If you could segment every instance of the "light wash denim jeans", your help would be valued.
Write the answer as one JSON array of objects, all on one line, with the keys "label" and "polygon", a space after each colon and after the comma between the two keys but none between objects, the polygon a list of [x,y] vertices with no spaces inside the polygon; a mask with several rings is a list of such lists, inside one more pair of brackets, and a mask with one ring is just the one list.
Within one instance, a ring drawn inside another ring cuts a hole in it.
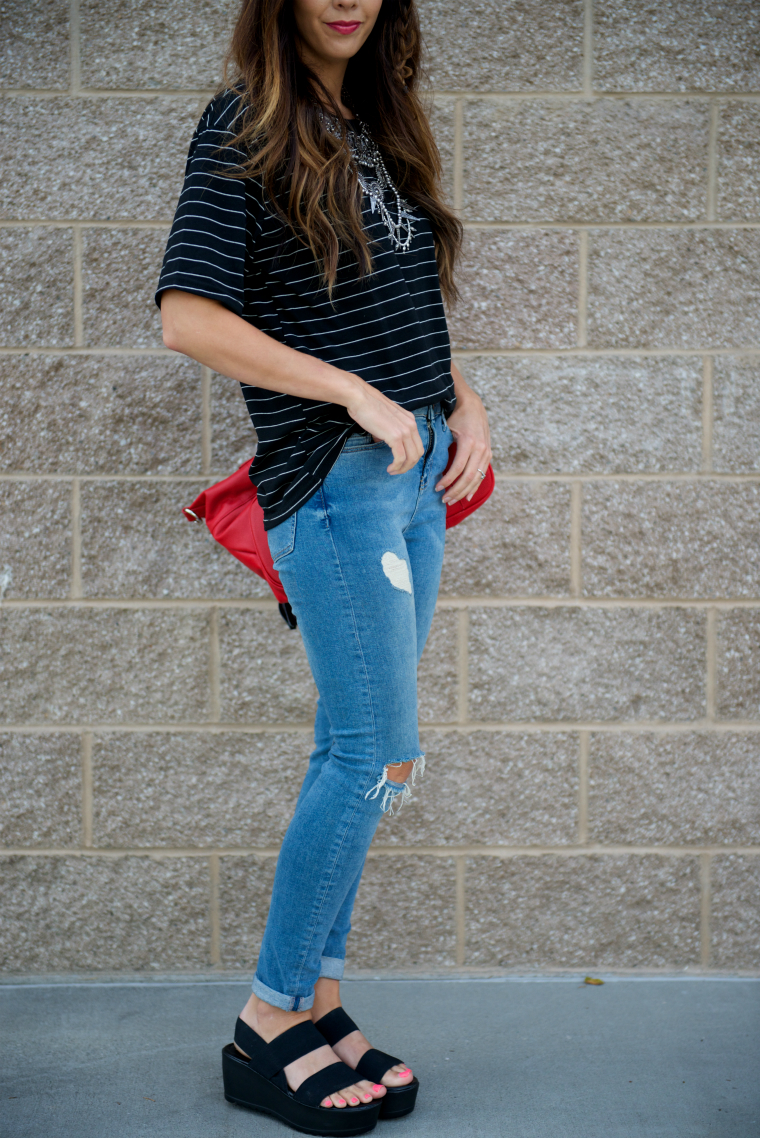
[{"label": "light wash denim jeans", "polygon": [[352,434],[320,489],[291,517],[267,533],[273,559],[295,614],[319,694],[314,750],[294,814],[281,847],[266,928],[253,985],[254,994],[285,1011],[310,1009],[318,976],[341,979],[352,908],[370,842],[383,812],[391,813],[412,795],[408,784],[393,781],[393,764],[414,760],[413,776],[423,773],[418,728],[416,670],[433,618],[443,558],[446,509],[435,486],[447,463],[451,434],[438,404],[414,411],[426,454],[410,472],[391,476],[385,470],[392,460],[391,449],[360,430]]}]

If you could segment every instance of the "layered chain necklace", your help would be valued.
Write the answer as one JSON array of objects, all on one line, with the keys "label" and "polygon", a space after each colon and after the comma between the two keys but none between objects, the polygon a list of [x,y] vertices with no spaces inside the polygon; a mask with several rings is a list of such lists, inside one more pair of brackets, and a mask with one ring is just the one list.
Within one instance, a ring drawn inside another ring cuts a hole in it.
[{"label": "layered chain necklace", "polygon": [[[387,170],[380,151],[365,124],[357,116],[356,121],[359,125],[359,130],[352,128],[347,129],[348,145],[357,170],[358,180],[362,191],[368,196],[371,210],[379,214],[397,251],[408,252],[415,233],[413,226],[414,216],[409,205],[401,197]],[[337,118],[321,110],[319,114],[325,129],[339,139],[342,134]],[[383,196],[388,189],[394,194],[396,207],[396,219],[393,218]]]}]

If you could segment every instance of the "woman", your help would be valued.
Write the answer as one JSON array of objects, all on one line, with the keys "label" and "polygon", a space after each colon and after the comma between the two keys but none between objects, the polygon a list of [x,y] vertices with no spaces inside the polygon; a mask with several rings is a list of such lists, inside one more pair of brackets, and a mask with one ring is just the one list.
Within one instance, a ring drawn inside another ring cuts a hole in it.
[{"label": "woman", "polygon": [[[454,300],[453,273],[462,227],[440,199],[438,154],[416,92],[420,51],[419,27],[413,0],[244,0],[229,52],[236,78],[207,107],[191,144],[185,180],[157,292],[166,345],[240,382],[259,440],[251,472],[264,513],[271,553],[295,614],[319,692],[314,753],[279,856],[269,915],[250,998],[236,1024],[235,1043],[224,1049],[225,1093],[229,1099],[276,1115],[295,1129],[322,1134],[359,1134],[414,1107],[418,1084],[410,1068],[371,1046],[341,1007],[339,989],[350,917],[367,850],[381,816],[402,806],[424,764],[417,727],[416,667],[432,621],[442,564],[446,505],[474,494],[491,458],[484,408],[452,363],[441,293]],[[452,436],[457,442],[456,460],[444,475]]]}]

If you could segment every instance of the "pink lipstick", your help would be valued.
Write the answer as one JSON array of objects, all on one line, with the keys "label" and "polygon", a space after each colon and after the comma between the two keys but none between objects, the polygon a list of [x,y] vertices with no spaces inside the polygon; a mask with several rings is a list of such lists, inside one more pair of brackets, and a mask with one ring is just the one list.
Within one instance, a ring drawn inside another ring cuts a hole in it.
[{"label": "pink lipstick", "polygon": [[351,34],[361,26],[361,21],[335,21],[337,22],[332,22],[327,25],[342,35],[347,35]]}]

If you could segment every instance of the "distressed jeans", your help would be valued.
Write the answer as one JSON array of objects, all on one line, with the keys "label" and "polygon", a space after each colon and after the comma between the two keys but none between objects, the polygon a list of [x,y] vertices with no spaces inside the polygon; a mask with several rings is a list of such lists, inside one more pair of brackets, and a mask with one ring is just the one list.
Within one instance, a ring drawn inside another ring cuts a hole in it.
[{"label": "distressed jeans", "polygon": [[[411,472],[391,476],[385,470],[392,460],[391,448],[362,431],[353,432],[320,489],[295,514],[267,533],[273,559],[295,614],[319,694],[314,748],[298,802],[279,854],[268,919],[253,984],[254,994],[284,1010],[307,1010],[313,1005],[315,981],[321,976],[341,979],[353,904],[370,843],[382,814],[395,812],[412,794],[408,783],[421,774],[424,762],[419,743],[416,672],[435,609],[444,549],[446,509],[435,486],[446,465],[452,436],[438,404],[414,411],[425,453]],[[405,784],[393,780],[393,765],[413,760],[412,778]]]}]

